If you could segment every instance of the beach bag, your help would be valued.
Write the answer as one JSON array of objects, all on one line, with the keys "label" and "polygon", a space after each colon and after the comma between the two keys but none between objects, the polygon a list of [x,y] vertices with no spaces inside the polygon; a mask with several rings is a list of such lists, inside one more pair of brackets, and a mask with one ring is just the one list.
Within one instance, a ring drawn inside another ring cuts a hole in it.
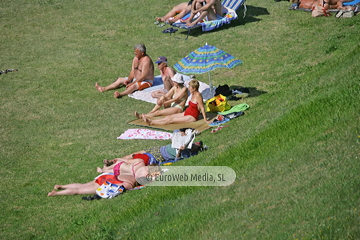
[{"label": "beach bag", "polygon": [[209,112],[222,112],[230,109],[231,107],[228,102],[226,97],[221,94],[218,95],[206,101],[206,111]]},{"label": "beach bag", "polygon": [[102,198],[107,198],[111,199],[111,198],[115,197],[125,191],[125,189],[122,185],[120,186],[116,184],[111,183],[107,181],[97,188],[96,193],[96,194]]}]

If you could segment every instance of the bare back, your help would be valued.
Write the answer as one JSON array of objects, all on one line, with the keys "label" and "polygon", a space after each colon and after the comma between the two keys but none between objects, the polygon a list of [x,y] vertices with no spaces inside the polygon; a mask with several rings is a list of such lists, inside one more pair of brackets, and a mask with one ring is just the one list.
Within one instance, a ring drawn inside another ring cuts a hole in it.
[{"label": "bare back", "polygon": [[160,71],[162,77],[170,77],[170,78],[174,77],[175,73],[175,72],[172,68],[167,66],[164,70],[165,71]]}]

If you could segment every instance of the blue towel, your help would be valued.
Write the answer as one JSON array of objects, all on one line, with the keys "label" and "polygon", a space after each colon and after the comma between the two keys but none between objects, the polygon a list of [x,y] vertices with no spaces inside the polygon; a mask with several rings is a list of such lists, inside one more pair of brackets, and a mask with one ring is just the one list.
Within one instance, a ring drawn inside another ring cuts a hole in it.
[{"label": "blue towel", "polygon": [[348,2],[344,2],[343,5],[345,6],[349,6],[354,5],[358,3],[360,3],[360,0],[353,0],[355,1]]}]

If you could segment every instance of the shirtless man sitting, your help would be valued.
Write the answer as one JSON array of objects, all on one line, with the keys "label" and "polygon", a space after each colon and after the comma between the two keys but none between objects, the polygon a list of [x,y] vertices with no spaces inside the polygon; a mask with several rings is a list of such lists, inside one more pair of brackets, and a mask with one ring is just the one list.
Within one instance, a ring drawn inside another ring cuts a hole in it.
[{"label": "shirtless man sitting", "polygon": [[[188,27],[191,27],[195,25],[206,17],[207,17],[207,20],[212,21],[210,20],[215,20],[220,16],[221,16],[223,11],[223,7],[221,3],[221,0],[194,0],[191,7],[191,11],[190,16],[185,22]],[[195,16],[198,12],[199,13],[201,14],[193,21],[192,21]],[[202,7],[199,8],[197,4],[201,3]]]},{"label": "shirtless man sitting", "polygon": [[142,90],[149,87],[153,86],[154,74],[154,66],[152,61],[150,57],[146,53],[146,48],[144,44],[139,44],[134,47],[134,52],[135,56],[132,63],[132,68],[130,73],[127,78],[119,78],[111,84],[105,87],[99,86],[97,82],[95,85],[96,89],[100,92],[102,92],[118,88],[122,85],[126,85],[126,90],[120,93],[117,90],[114,94],[114,97],[117,98],[130,94],[137,90]]},{"label": "shirtless man sitting", "polygon": [[168,66],[167,63],[167,58],[163,56],[162,56],[158,58],[158,60],[154,63],[158,64],[158,68],[160,72],[164,86],[164,89],[162,90],[157,90],[152,92],[151,95],[154,98],[160,98],[160,97],[165,95],[173,86],[173,83],[171,79],[172,78],[174,77],[175,73],[174,69]]}]

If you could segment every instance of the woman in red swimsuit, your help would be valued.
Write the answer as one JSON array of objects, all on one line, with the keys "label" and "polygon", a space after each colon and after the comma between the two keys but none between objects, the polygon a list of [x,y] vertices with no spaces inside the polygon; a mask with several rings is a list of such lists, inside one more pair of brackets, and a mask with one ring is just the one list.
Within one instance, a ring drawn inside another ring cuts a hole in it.
[{"label": "woman in red swimsuit", "polygon": [[189,82],[189,86],[188,88],[191,94],[191,98],[189,103],[189,107],[182,113],[178,113],[164,117],[165,118],[155,119],[150,119],[143,115],[142,117],[145,122],[149,125],[167,125],[173,123],[188,123],[197,121],[201,111],[201,113],[206,123],[211,123],[211,121],[208,121],[206,115],[203,102],[203,98],[200,92],[198,91],[199,87],[199,82],[194,79]]}]

